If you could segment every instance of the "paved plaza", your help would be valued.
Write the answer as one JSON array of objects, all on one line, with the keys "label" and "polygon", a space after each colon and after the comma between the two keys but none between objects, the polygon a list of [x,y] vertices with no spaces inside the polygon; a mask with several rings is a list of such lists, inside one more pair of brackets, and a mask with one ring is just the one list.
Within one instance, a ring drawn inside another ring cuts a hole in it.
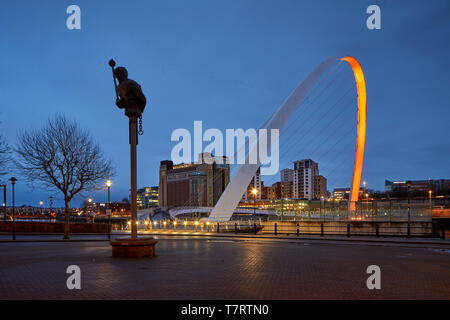
[{"label": "paved plaza", "polygon": [[[0,299],[231,299],[420,299],[450,299],[450,245],[439,246],[410,244],[372,244],[355,241],[284,240],[231,237],[158,236],[157,258],[135,260],[127,259],[112,259],[110,245],[105,241],[52,242],[22,242],[18,243],[0,242]],[[374,264],[381,267],[381,290],[368,290],[366,286],[366,267]],[[78,265],[81,269],[81,290],[69,290],[66,286],[67,277],[66,270],[69,265]],[[103,237],[90,237],[94,240],[99,240]],[[32,239],[39,240],[42,236],[36,236]]]}]

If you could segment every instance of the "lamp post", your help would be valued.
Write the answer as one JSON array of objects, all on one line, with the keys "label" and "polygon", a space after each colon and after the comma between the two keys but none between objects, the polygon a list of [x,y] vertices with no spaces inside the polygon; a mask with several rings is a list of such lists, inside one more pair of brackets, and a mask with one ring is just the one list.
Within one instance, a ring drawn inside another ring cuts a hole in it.
[{"label": "lamp post", "polygon": [[[110,210],[110,189],[112,185],[112,181],[107,179],[106,184],[108,192],[108,198],[107,209]],[[110,236],[111,220],[111,211],[108,211],[108,240],[110,240]]]},{"label": "lamp post", "polygon": [[49,197],[50,203],[50,217],[52,213],[53,201],[53,197],[51,196]]},{"label": "lamp post", "polygon": [[3,187],[3,207],[4,217],[4,221],[6,221],[7,212],[6,207],[6,185],[0,185],[0,187]]},{"label": "lamp post", "polygon": [[43,201],[40,201],[40,210],[41,208],[40,212],[41,210],[41,216],[43,213]]},{"label": "lamp post", "polygon": [[258,192],[259,191],[255,188],[253,188],[252,191],[252,193],[254,197],[254,217],[256,214],[256,196]]},{"label": "lamp post", "polygon": [[11,181],[12,189],[12,211],[13,225],[12,230],[13,228],[13,240],[16,240],[15,220],[15,200],[14,187],[17,180],[15,177],[11,177],[9,180]]},{"label": "lamp post", "polygon": [[[429,195],[429,206],[430,212],[432,208],[432,190],[430,190],[428,191]],[[431,215],[431,211],[430,213]]]},{"label": "lamp post", "polygon": [[369,194],[367,193],[365,194],[366,202],[366,213],[368,217],[369,215]]},{"label": "lamp post", "polygon": [[[367,182],[365,181],[363,181],[363,186],[364,190],[363,193],[365,197],[366,195],[366,209],[368,212],[368,205],[366,193],[367,193],[366,190]],[[364,200],[363,201],[364,203]],[[364,206],[363,207],[364,209]]]},{"label": "lamp post", "polygon": [[407,194],[408,206],[407,211],[408,219],[407,236],[409,239],[410,237],[410,217],[411,206],[410,199],[410,184],[408,181],[407,188]]},{"label": "lamp post", "polygon": [[86,213],[87,221],[89,221],[89,212],[93,213],[92,214],[92,222],[94,222],[94,218],[93,214],[94,214],[92,211],[92,198],[88,198],[88,205],[86,209],[87,211]]},{"label": "lamp post", "polygon": [[325,197],[321,196],[320,211],[320,220],[321,220],[323,216],[324,218],[323,210],[324,210],[323,206],[324,208],[324,198]]}]

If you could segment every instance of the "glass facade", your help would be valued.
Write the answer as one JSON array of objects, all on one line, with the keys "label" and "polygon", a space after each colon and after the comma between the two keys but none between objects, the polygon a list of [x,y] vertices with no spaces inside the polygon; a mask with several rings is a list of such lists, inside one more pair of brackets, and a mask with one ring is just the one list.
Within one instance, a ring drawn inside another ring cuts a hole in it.
[{"label": "glass facade", "polygon": [[155,207],[159,206],[158,197],[158,187],[145,187],[137,190],[137,205],[138,209],[143,209],[151,207]]}]

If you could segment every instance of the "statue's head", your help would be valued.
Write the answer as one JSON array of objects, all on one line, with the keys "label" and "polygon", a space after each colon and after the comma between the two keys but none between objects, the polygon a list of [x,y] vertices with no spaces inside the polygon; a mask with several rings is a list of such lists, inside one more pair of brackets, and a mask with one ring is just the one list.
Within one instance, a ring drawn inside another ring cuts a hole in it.
[{"label": "statue's head", "polygon": [[118,67],[114,70],[114,74],[115,76],[118,80],[120,82],[128,78],[128,73],[126,68],[124,67]]}]

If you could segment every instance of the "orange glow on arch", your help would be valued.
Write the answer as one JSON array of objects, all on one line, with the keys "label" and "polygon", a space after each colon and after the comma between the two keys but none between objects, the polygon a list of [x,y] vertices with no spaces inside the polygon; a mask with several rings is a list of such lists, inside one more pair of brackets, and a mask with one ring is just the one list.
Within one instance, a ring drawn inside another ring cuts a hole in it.
[{"label": "orange glow on arch", "polygon": [[351,57],[345,57],[340,60],[348,62],[353,71],[356,83],[358,99],[358,116],[357,133],[355,157],[352,182],[351,191],[349,202],[349,214],[356,212],[356,202],[358,201],[362,172],[364,155],[367,118],[367,103],[366,88],[364,76],[361,66],[355,58]]}]

